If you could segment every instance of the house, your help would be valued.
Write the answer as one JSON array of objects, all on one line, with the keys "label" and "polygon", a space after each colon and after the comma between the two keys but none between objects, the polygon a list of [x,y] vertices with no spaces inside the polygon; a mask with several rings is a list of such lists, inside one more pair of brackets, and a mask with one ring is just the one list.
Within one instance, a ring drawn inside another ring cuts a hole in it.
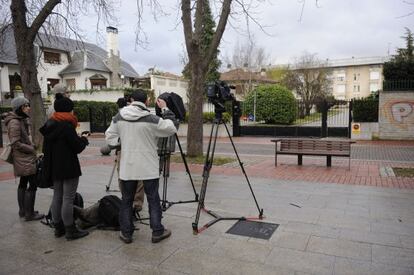
[{"label": "house", "polygon": [[180,76],[175,75],[171,73],[165,72],[155,72],[151,69],[150,72],[144,76],[136,78],[137,86],[139,87],[146,88],[150,89],[154,91],[154,96],[157,97],[161,94],[167,92],[173,92],[181,96],[184,104],[188,104],[188,98],[187,94],[188,86],[188,80],[187,80]]},{"label": "house", "polygon": [[[70,90],[93,89],[98,89],[120,87],[132,87],[138,74],[130,64],[120,58],[120,54],[118,48],[118,30],[113,27],[107,27],[106,31],[107,35],[107,49],[105,50],[94,44],[56,36],[50,36],[40,33],[35,42],[35,47],[37,58],[38,79],[42,93],[42,97],[47,97],[47,92],[51,90],[55,85],[59,83],[65,86]],[[0,49],[0,81],[1,101],[10,96],[10,93],[21,90],[21,84],[15,46],[13,31],[10,27],[5,33],[4,39]]]},{"label": "house", "polygon": [[278,82],[268,77],[267,76],[265,71],[258,71],[260,72],[238,68],[236,69],[230,70],[226,72],[221,73],[220,80],[224,81],[230,85],[235,86],[235,95],[237,100],[243,100],[245,96],[248,92],[252,90],[259,85],[264,84],[277,84]]}]

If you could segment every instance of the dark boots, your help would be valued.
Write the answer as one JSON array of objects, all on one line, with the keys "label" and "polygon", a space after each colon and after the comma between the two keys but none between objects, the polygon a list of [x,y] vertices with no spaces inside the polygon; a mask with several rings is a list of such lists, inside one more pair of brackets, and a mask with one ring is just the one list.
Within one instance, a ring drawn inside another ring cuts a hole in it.
[{"label": "dark boots", "polygon": [[70,226],[65,226],[65,236],[68,241],[78,239],[86,236],[90,233],[87,231],[79,230],[74,223]]},{"label": "dark boots", "polygon": [[24,205],[25,219],[27,221],[39,220],[43,218],[45,216],[44,215],[34,211],[34,207],[36,195],[36,191],[28,190],[26,190],[25,193]]},{"label": "dark boots", "polygon": [[55,224],[54,225],[55,231],[54,229],[54,234],[56,238],[59,238],[65,235],[65,227],[63,223],[63,221],[61,221]]},{"label": "dark boots", "polygon": [[17,197],[19,209],[19,211],[18,213],[21,218],[25,217],[24,200],[25,202],[25,193],[26,189],[20,188],[18,188],[17,191]]}]

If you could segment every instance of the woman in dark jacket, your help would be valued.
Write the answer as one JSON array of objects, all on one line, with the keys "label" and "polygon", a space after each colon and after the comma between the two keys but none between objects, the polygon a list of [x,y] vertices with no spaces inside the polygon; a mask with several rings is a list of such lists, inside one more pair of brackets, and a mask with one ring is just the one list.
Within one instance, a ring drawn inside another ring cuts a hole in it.
[{"label": "woman in dark jacket", "polygon": [[77,155],[83,151],[88,144],[87,135],[78,136],[76,132],[77,119],[73,112],[73,102],[68,98],[58,92],[54,104],[55,111],[50,118],[40,130],[44,137],[43,151],[44,153],[44,171],[48,178],[53,181],[54,192],[52,206],[52,218],[55,225],[55,237],[65,236],[67,240],[74,240],[88,235],[88,231],[82,231],[78,230],[74,223],[73,216],[73,203],[81,174],[80,164]]},{"label": "woman in dark jacket", "polygon": [[[13,111],[8,113],[5,118],[5,124],[7,128],[9,140],[11,145],[13,161],[14,173],[15,176],[20,176],[20,179],[17,194],[19,209],[19,217],[25,217],[26,221],[38,220],[43,218],[44,215],[39,214],[34,208],[37,187],[35,182],[36,164],[36,151],[29,134],[29,123],[28,121],[30,109],[29,101],[23,97],[16,97],[11,102],[11,104]],[[29,188],[27,188],[28,182],[29,184]]]}]

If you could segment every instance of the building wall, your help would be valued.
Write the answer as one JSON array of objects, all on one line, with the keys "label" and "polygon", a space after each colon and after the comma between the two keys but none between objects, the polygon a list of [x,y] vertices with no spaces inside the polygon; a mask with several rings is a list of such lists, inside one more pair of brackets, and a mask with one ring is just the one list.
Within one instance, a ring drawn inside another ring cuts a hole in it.
[{"label": "building wall", "polygon": [[373,92],[382,89],[382,83],[383,79],[382,72],[382,64],[377,64],[375,65],[362,65],[348,66],[333,68],[333,94],[335,98],[343,100],[347,100],[355,98],[361,98],[369,96]]},{"label": "building wall", "polygon": [[187,91],[188,89],[188,81],[178,78],[173,78],[157,75],[151,75],[151,87],[154,91],[155,98],[156,97],[165,92],[173,92],[181,96],[184,104],[188,103]]},{"label": "building wall", "polygon": [[9,65],[3,65],[3,67],[1,67],[0,74],[0,92],[3,93],[10,92],[9,74]]},{"label": "building wall", "polygon": [[379,99],[379,135],[380,139],[409,140],[414,140],[414,91],[381,91]]},{"label": "building wall", "polygon": [[54,64],[45,62],[44,57],[44,51],[41,51],[39,60],[37,68],[38,72],[38,81],[42,92],[42,96],[45,97],[47,96],[47,90],[48,92],[47,85],[48,87],[47,79],[59,79],[59,83],[62,83],[62,79],[59,72],[69,65],[69,62],[67,53],[51,50],[45,50],[49,52],[60,53],[60,64]]},{"label": "building wall", "polygon": [[348,66],[336,68],[333,68],[333,75],[332,73],[333,81],[333,94],[337,99],[348,100],[354,98],[361,98],[369,96],[371,93],[382,89],[382,83],[383,79],[382,72],[382,64],[378,64],[374,65],[362,65]]},{"label": "building wall", "polygon": [[90,77],[95,74],[98,73],[102,75],[106,78],[107,78],[107,86],[108,88],[111,87],[110,77],[110,73],[106,72],[100,72],[89,70],[85,70],[80,73],[80,77],[78,79],[77,77],[76,83],[80,82],[79,88],[76,89],[91,89],[91,83],[89,79],[89,77]]},{"label": "building wall", "polygon": [[79,92],[71,93],[71,97],[69,97],[73,100],[80,101],[78,100],[95,101],[108,102],[112,102],[116,103],[118,99],[119,98],[124,96],[124,92],[122,91],[94,91],[93,93],[85,92]]}]

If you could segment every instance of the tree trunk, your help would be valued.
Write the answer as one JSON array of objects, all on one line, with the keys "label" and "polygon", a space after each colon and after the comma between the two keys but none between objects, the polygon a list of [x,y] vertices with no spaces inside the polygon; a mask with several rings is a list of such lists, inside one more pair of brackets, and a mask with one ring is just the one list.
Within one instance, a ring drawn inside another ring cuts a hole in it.
[{"label": "tree trunk", "polygon": [[16,47],[16,51],[20,72],[23,91],[25,96],[31,102],[31,111],[30,115],[31,121],[31,133],[34,144],[39,148],[41,148],[43,137],[38,131],[42,124],[45,122],[46,116],[41,95],[41,90],[37,78],[36,54],[34,50],[34,40],[39,29],[48,15],[52,12],[54,6],[58,4],[60,0],[49,1],[36,18],[30,28],[27,24],[26,17],[27,8],[24,0],[13,0],[10,7],[13,23],[14,36]]},{"label": "tree trunk", "polygon": [[189,101],[190,99],[191,104],[189,104],[189,117],[187,137],[187,154],[190,156],[198,156],[203,154],[203,103],[204,79],[203,75],[200,71],[200,67],[192,63],[192,75],[189,94],[190,96]]}]

